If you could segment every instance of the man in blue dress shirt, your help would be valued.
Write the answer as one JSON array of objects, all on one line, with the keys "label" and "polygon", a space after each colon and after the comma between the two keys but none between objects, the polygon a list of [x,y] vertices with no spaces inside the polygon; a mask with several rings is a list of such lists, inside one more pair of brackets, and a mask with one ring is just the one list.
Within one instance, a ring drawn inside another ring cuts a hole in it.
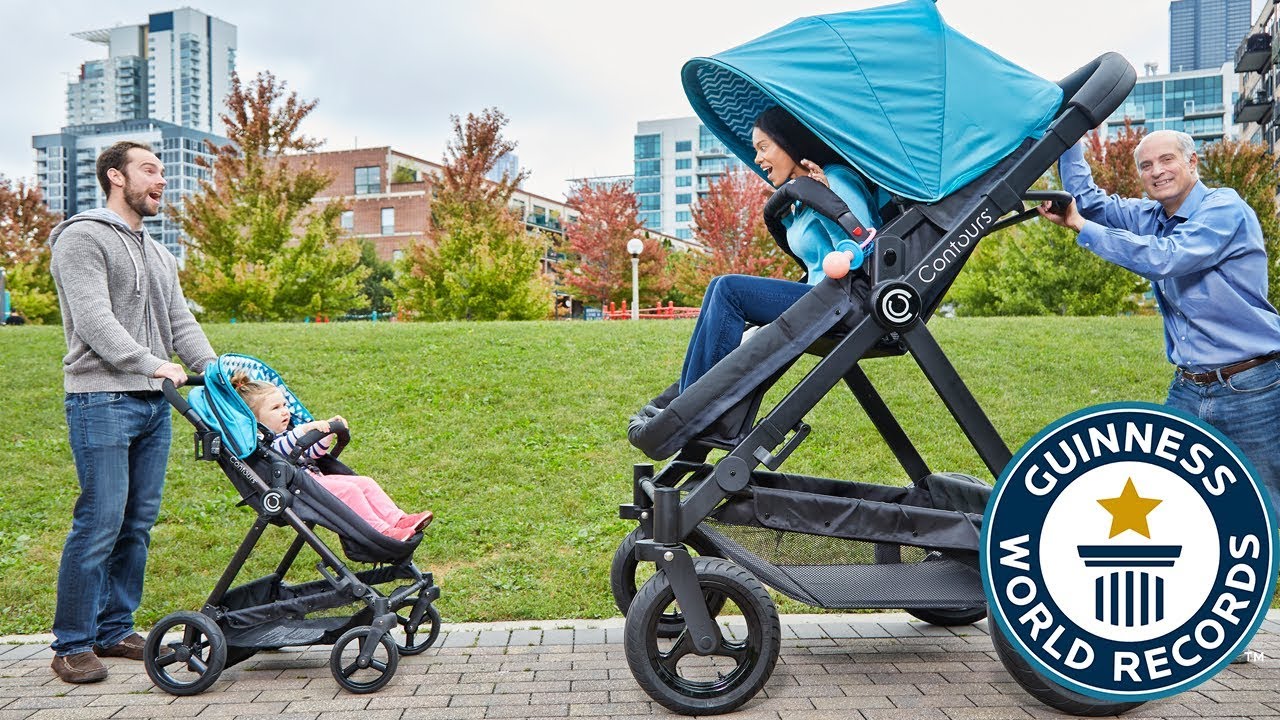
[{"label": "man in blue dress shirt", "polygon": [[1198,178],[1198,159],[1192,137],[1182,132],[1163,130],[1146,134],[1133,154],[1148,199],[1129,199],[1107,194],[1095,185],[1080,143],[1063,153],[1059,164],[1063,185],[1076,201],[1059,213],[1046,203],[1039,210],[1045,218],[1078,232],[1078,245],[1151,281],[1163,317],[1167,357],[1177,367],[1165,404],[1203,418],[1234,442],[1249,459],[1270,491],[1273,508],[1280,512],[1280,316],[1267,300],[1268,264],[1261,228],[1254,212],[1232,188],[1207,188]]}]

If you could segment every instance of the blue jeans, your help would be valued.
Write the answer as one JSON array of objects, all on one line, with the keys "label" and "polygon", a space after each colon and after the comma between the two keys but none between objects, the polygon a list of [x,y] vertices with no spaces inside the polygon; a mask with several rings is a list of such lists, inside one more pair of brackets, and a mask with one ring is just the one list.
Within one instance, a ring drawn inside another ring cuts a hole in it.
[{"label": "blue jeans", "polygon": [[115,392],[67,393],[65,405],[69,436],[80,487],[59,570],[52,647],[58,656],[88,651],[95,644],[106,647],[117,644],[133,631],[133,614],[140,602],[151,531],[159,512],[171,437],[169,406],[163,397],[141,399]]},{"label": "blue jeans", "polygon": [[1176,373],[1170,387],[1166,404],[1201,418],[1220,431],[1238,447],[1252,463],[1262,484],[1270,491],[1273,512],[1280,512],[1280,429],[1280,361],[1272,361],[1231,376],[1224,382],[1215,382],[1208,385],[1197,385]]},{"label": "blue jeans", "polygon": [[681,393],[739,345],[747,323],[759,325],[771,323],[811,289],[811,285],[787,280],[740,275],[727,275],[713,278],[704,296],[699,316],[686,354],[679,387]]}]

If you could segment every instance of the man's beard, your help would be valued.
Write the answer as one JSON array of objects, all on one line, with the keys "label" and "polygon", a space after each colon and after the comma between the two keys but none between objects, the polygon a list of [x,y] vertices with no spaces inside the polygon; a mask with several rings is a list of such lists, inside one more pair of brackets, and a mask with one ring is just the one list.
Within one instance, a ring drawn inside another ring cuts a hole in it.
[{"label": "man's beard", "polygon": [[159,204],[157,203],[154,208],[149,205],[149,189],[135,190],[128,186],[124,187],[124,198],[128,206],[142,217],[152,217],[159,214]]}]

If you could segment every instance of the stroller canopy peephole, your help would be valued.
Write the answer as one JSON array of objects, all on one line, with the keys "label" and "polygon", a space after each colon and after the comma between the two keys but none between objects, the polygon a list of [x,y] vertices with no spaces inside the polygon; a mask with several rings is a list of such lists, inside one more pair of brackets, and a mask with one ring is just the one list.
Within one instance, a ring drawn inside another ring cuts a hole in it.
[{"label": "stroller canopy peephole", "polygon": [[756,171],[750,129],[759,112],[779,104],[816,133],[855,168],[888,191],[911,200],[933,202],[955,192],[1014,151],[1024,139],[1041,137],[1062,103],[1062,88],[1013,64],[945,25],[932,0],[910,0],[899,4],[858,11],[799,19],[773,32],[717,55],[692,59],[682,69],[683,86],[695,112],[727,149]]}]

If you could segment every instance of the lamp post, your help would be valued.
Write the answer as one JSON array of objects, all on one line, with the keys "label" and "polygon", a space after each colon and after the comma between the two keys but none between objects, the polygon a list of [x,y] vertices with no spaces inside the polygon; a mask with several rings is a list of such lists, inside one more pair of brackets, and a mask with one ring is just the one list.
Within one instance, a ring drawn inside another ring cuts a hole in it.
[{"label": "lamp post", "polygon": [[638,238],[633,238],[627,242],[627,251],[631,254],[632,276],[632,301],[631,320],[639,320],[638,307],[639,303],[638,284],[638,264],[640,255],[644,248],[644,241]]}]

